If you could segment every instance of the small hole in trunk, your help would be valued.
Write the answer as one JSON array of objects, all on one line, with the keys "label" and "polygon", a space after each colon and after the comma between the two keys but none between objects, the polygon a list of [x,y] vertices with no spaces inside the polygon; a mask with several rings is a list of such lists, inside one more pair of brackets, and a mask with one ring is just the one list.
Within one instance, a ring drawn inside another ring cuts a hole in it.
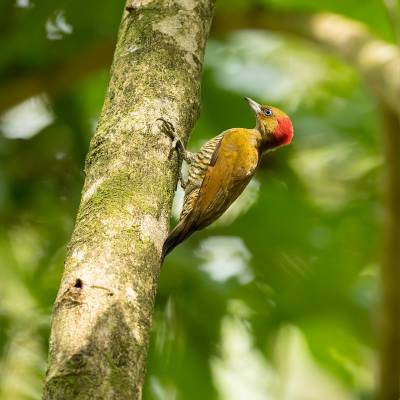
[{"label": "small hole in trunk", "polygon": [[74,285],[75,288],[82,288],[83,284],[82,280],[80,279],[76,279],[76,281]]}]

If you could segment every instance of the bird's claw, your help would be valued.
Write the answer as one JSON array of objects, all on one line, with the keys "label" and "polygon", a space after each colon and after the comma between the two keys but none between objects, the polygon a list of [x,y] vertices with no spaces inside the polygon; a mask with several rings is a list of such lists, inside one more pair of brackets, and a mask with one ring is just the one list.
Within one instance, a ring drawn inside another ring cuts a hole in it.
[{"label": "bird's claw", "polygon": [[177,150],[179,154],[179,150],[178,145],[183,146],[182,142],[178,135],[177,135],[174,127],[172,123],[160,117],[160,118],[156,119],[162,121],[162,125],[161,128],[163,132],[169,136],[172,140],[172,142],[170,148],[170,152],[167,158],[171,158],[174,150]]},{"label": "bird's claw", "polygon": [[179,182],[182,189],[185,190],[187,186],[187,180],[184,179],[181,172],[180,173],[179,178]]},{"label": "bird's claw", "polygon": [[171,158],[174,151],[174,150],[178,150],[178,143],[180,140],[179,138],[175,137],[172,142],[171,145],[170,149],[169,158]]},{"label": "bird's claw", "polygon": [[157,118],[157,122],[158,120],[162,122],[162,126],[161,127],[162,131],[172,138],[174,139],[176,138],[176,134],[175,129],[172,123],[160,117],[161,118]]}]

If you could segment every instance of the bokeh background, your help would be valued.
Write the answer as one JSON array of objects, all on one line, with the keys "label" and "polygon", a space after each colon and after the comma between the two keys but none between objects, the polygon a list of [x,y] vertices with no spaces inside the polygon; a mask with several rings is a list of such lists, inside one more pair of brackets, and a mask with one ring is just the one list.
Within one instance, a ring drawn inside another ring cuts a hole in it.
[{"label": "bokeh background", "polygon": [[[255,118],[242,96],[248,96],[284,109],[292,118],[296,133],[292,146],[267,154],[255,179],[227,214],[211,227],[195,235],[168,256],[161,274],[153,327],[145,389],[145,399],[298,400],[374,399],[379,355],[377,314],[381,236],[383,156],[377,100],[357,71],[336,56],[299,37],[265,30],[223,30],[224,34],[211,34],[207,47],[202,86],[202,113],[190,140],[190,149],[198,149],[204,141],[230,127],[253,127]],[[62,272],[66,245],[71,235],[82,188],[84,158],[102,106],[108,80],[108,73],[124,1],[34,0],[0,0],[0,400],[39,399],[45,372],[51,311]],[[250,9],[317,13],[331,11],[361,22],[388,44],[396,41],[396,17],[392,1],[374,0],[288,0],[242,1],[220,0],[217,7],[218,23],[224,23],[224,12]],[[173,216],[178,216],[183,192],[177,191]]]}]

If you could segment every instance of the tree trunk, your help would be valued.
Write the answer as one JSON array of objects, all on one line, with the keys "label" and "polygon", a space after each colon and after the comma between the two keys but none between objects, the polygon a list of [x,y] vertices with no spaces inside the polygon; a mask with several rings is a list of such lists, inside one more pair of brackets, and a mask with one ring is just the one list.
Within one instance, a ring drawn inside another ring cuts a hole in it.
[{"label": "tree trunk", "polygon": [[172,123],[185,141],[199,113],[200,78],[205,44],[212,16],[214,0],[129,0],[122,19],[112,67],[109,87],[97,129],[92,141],[86,163],[86,177],[75,228],[68,248],[64,273],[54,308],[50,341],[49,364],[44,391],[44,399],[140,399],[145,372],[146,357],[159,270],[162,245],[168,231],[171,204],[177,180],[178,166],[177,157],[168,158],[171,141],[161,130],[157,118],[162,117]]}]

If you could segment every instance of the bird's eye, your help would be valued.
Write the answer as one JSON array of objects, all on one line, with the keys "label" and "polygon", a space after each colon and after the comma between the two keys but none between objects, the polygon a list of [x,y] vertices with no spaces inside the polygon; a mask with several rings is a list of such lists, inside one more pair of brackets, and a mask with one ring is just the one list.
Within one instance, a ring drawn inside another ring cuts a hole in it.
[{"label": "bird's eye", "polygon": [[273,113],[271,109],[269,108],[268,108],[264,110],[264,115],[269,116],[271,116]]}]

